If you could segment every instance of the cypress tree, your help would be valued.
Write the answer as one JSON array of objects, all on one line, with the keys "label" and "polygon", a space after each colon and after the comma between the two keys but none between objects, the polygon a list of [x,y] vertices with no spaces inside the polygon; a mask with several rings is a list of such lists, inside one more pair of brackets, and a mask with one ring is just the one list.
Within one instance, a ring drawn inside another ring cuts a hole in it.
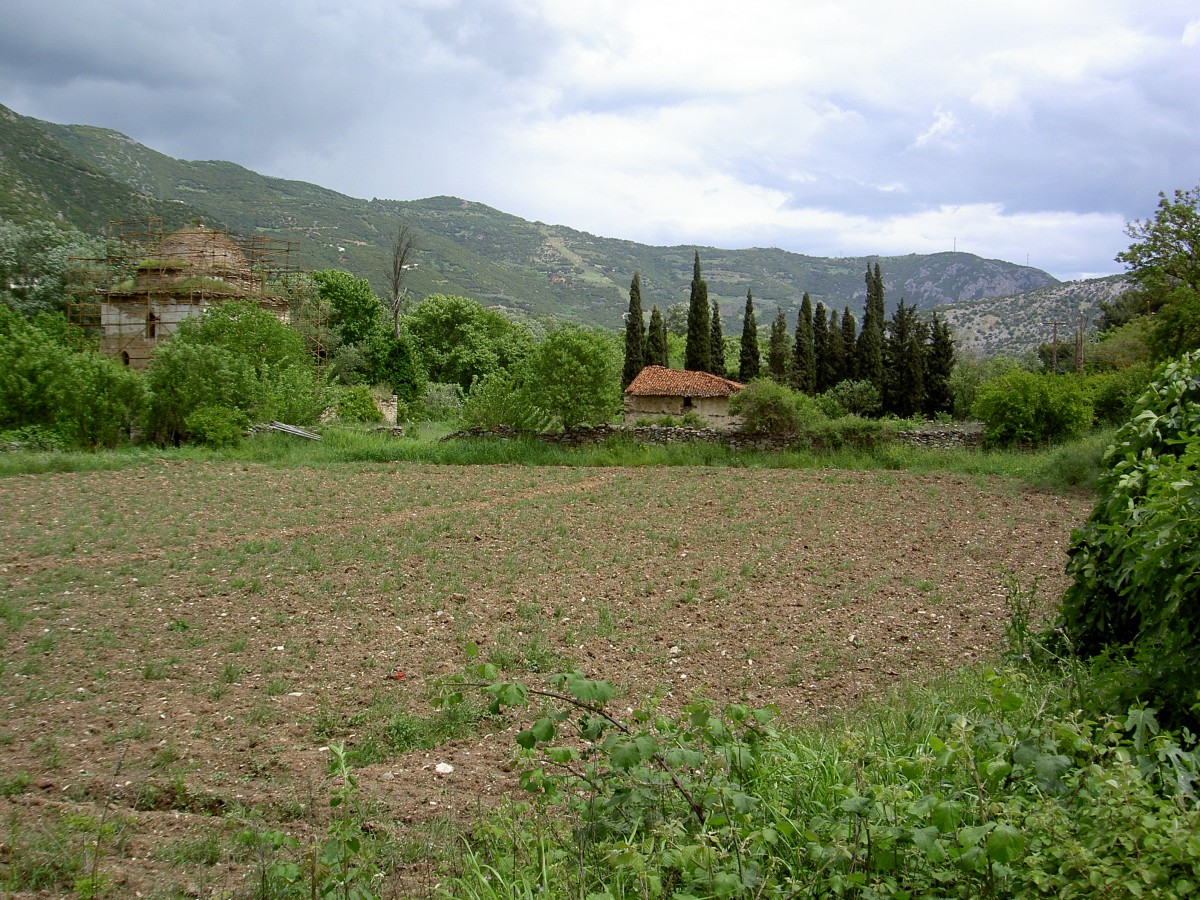
[{"label": "cypress tree", "polygon": [[835,386],[846,378],[845,369],[845,346],[842,331],[838,324],[838,318],[835,308],[829,310],[826,374],[827,390]]},{"label": "cypress tree", "polygon": [[771,327],[768,351],[768,373],[771,378],[781,385],[787,383],[790,352],[789,342],[785,314],[781,307]]},{"label": "cypress tree", "polygon": [[856,362],[857,378],[871,382],[883,393],[883,375],[884,299],[884,290],[879,264],[876,263],[873,275],[869,266],[866,274],[867,298],[863,322],[856,349]]},{"label": "cypress tree", "polygon": [[815,359],[812,304],[809,294],[804,292],[795,331],[792,355],[791,384],[797,390],[807,394],[812,394],[815,386],[816,366]]},{"label": "cypress tree", "polygon": [[645,365],[656,365],[669,368],[669,358],[667,338],[667,333],[664,320],[656,306],[653,306],[651,315],[645,355]]},{"label": "cypress tree", "polygon": [[718,301],[713,301],[711,311],[710,372],[722,377],[726,376],[726,367],[724,339]]},{"label": "cypress tree", "polygon": [[687,332],[685,354],[685,370],[708,372],[711,367],[711,332],[707,291],[707,286],[701,275],[698,249],[695,253],[694,268],[687,319]]},{"label": "cypress tree", "polygon": [[822,393],[834,385],[833,379],[832,362],[830,356],[830,331],[826,310],[823,303],[818,303],[814,315],[813,328],[815,360],[815,393]]},{"label": "cypress tree", "polygon": [[622,390],[630,384],[645,365],[646,341],[641,300],[640,273],[635,272],[632,279],[629,297],[629,307],[626,317],[625,356],[622,380]]},{"label": "cypress tree", "polygon": [[949,324],[934,313],[930,333],[930,343],[925,356],[924,385],[925,389],[924,412],[931,417],[943,412],[949,412],[953,405],[953,394],[950,381],[955,361],[955,353],[953,337]]},{"label": "cypress tree", "polygon": [[857,376],[857,372],[855,359],[857,323],[847,304],[844,310],[841,321],[841,331],[844,354],[844,359],[842,373],[839,380],[854,380]]},{"label": "cypress tree", "polygon": [[759,376],[761,367],[761,356],[758,341],[758,336],[756,320],[754,312],[751,292],[748,288],[741,337],[738,379],[745,384]]},{"label": "cypress tree", "polygon": [[923,409],[924,395],[923,375],[924,363],[925,325],[916,318],[916,307],[906,305],[902,298],[887,325],[887,334],[884,345],[884,386],[882,395],[884,411],[905,418],[915,415]]}]

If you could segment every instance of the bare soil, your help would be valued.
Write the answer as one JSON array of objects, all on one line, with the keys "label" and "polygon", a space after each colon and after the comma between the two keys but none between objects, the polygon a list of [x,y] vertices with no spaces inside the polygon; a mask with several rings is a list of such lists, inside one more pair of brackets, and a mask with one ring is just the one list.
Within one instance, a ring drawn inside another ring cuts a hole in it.
[{"label": "bare soil", "polygon": [[[384,733],[400,712],[428,722],[436,679],[463,667],[470,642],[516,677],[536,682],[549,672],[573,667],[617,683],[621,710],[653,699],[669,710],[696,696],[776,706],[784,720],[802,722],[877,696],[890,687],[994,656],[1003,635],[1005,583],[1038,581],[1045,615],[1065,584],[1062,570],[1071,529],[1089,512],[1089,499],[1034,492],[1003,479],[832,471],[385,466],[279,470],[247,465],[160,464],[125,472],[13,477],[0,481],[0,814],[0,872],[44,837],[91,864],[96,832],[106,823],[97,864],[114,896],[232,896],[247,891],[258,861],[232,837],[240,829],[280,829],[306,840],[320,834],[327,811],[330,743],[359,747]],[[483,718],[466,733],[432,749],[383,754],[357,772],[374,825],[410,846],[392,876],[397,894],[428,892],[436,877],[427,846],[515,789],[511,738],[520,722]]]}]

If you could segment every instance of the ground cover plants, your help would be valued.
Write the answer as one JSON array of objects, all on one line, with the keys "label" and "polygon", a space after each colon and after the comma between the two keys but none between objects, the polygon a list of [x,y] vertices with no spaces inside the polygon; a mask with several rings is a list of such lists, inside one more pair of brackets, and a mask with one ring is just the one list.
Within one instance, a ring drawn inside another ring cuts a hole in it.
[{"label": "ground cover plants", "polygon": [[[773,727],[835,715],[903,680],[917,680],[990,657],[1003,635],[1005,578],[1042,576],[1043,598],[1058,592],[1069,530],[1086,515],[1087,498],[1030,490],[1011,478],[827,469],[471,466],[336,462],[300,467],[159,456],[122,470],[13,475],[0,480],[3,599],[0,752],[4,759],[2,879],[9,891],[40,889],[16,861],[67,857],[79,863],[38,883],[55,892],[162,895],[287,896],[313,885],[314,859],[372,872],[362,883],[383,896],[429,896],[463,867],[458,837],[519,788],[513,740],[530,722],[491,715],[473,698],[458,712],[433,708],[442,677],[461,671],[470,646],[504,678],[529,682],[574,669],[613,684],[618,709],[653,707],[674,716],[698,700],[778,710]],[[328,803],[345,785],[337,758],[355,775],[353,834]]]}]

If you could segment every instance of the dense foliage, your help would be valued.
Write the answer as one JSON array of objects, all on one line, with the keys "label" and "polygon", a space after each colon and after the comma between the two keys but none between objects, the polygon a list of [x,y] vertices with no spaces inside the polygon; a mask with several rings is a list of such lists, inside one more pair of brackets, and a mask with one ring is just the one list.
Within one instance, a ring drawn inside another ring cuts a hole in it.
[{"label": "dense foliage", "polygon": [[711,370],[711,326],[707,284],[702,277],[698,250],[695,255],[689,302],[687,309],[685,362],[684,366],[685,370],[707,372]]},{"label": "dense foliage", "polygon": [[742,383],[748,383],[759,376],[761,367],[761,354],[759,346],[757,325],[753,305],[752,293],[748,289],[746,299],[742,329],[739,345],[739,359],[738,380]]},{"label": "dense foliage", "polygon": [[984,442],[991,446],[1018,446],[1039,445],[1060,441],[1079,434],[1091,426],[1093,415],[1092,407],[1079,381],[1073,377],[1041,374],[1015,369],[984,383],[978,390],[973,412],[985,423]]},{"label": "dense foliage", "polygon": [[1075,533],[1069,553],[1068,572],[1075,580],[1063,597],[1063,624],[1066,634],[1081,653],[1092,655],[1110,648],[1131,648],[1132,662],[1113,679],[1119,694],[1140,696],[1168,711],[1171,717],[1196,724],[1200,719],[1200,590],[1200,351],[1164,366],[1137,405],[1131,420],[1119,430],[1103,461],[1105,467],[1097,486],[1100,497],[1086,524]]}]

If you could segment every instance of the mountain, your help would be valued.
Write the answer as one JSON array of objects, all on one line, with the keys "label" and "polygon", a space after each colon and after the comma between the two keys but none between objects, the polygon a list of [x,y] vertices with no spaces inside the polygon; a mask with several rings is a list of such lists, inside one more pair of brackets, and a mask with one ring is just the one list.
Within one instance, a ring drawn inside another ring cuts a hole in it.
[{"label": "mountain", "polygon": [[1134,284],[1124,276],[1115,276],[1058,284],[1008,296],[941,305],[937,310],[953,327],[960,349],[985,355],[1015,355],[1053,340],[1054,322],[1058,322],[1059,341],[1074,335],[1082,318],[1086,332],[1093,330],[1101,312],[1101,303],[1114,301]]},{"label": "mountain", "polygon": [[610,327],[619,326],[633,272],[640,270],[644,305],[662,308],[687,300],[694,252],[698,249],[711,298],[720,302],[727,331],[738,331],[747,289],[753,292],[760,322],[768,322],[781,307],[794,316],[804,292],[838,311],[847,304],[858,315],[865,297],[864,272],[878,260],[883,273],[890,308],[903,298],[920,309],[1056,285],[1054,277],[1031,267],[959,253],[826,259],[774,249],[732,250],[693,246],[657,247],[593,235],[562,226],[530,222],[477,203],[448,196],[409,201],[353,198],[313,184],[264,176],[230,162],[177,160],[142,145],[119,132],[91,126],[60,125],[23,117],[0,106],[0,214],[14,219],[45,218],[69,222],[84,230],[97,231],[109,220],[160,216],[168,226],[197,219],[242,233],[295,242],[305,268],[339,267],[365,278],[382,294],[392,239],[401,225],[408,225],[418,237],[417,263],[408,285],[417,298],[433,292],[460,294],[516,312]]}]

